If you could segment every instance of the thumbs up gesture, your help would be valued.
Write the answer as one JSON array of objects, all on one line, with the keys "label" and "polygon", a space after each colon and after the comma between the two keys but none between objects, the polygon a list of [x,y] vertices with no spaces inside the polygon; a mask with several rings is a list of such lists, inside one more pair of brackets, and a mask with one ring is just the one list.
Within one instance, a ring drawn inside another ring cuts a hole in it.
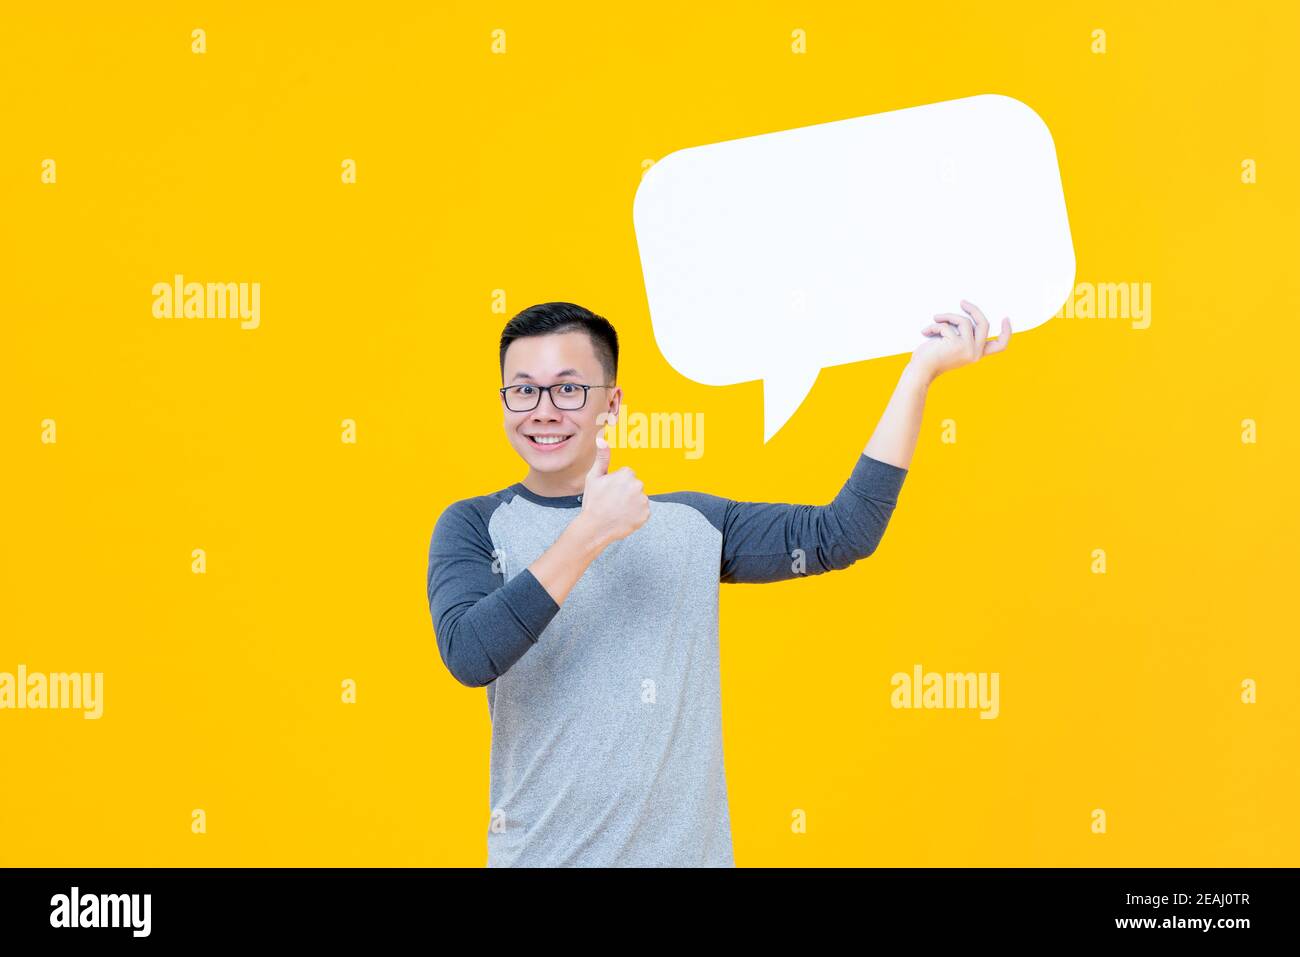
[{"label": "thumbs up gesture", "polygon": [[596,453],[594,462],[587,475],[582,499],[584,516],[602,544],[626,538],[645,523],[650,516],[649,500],[643,491],[643,484],[628,466],[608,473],[611,450],[603,435],[603,427],[596,430]]}]

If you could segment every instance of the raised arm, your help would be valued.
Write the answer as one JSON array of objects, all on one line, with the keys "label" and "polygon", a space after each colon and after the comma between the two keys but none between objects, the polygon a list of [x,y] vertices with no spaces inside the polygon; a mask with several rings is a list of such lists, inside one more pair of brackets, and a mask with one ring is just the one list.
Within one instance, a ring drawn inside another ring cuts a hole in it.
[{"label": "raised arm", "polygon": [[872,554],[880,543],[897,502],[918,438],[927,389],[935,374],[918,360],[907,365],[862,455],[834,500],[822,506],[751,502],[728,500],[721,512],[722,550],[721,582],[728,583],[757,583],[778,581],[841,570]]},{"label": "raised arm", "polygon": [[961,300],[962,313],[942,313],[934,316],[935,321],[922,329],[923,341],[914,351],[865,450],[865,454],[903,468],[910,467],[919,432],[928,389],[938,375],[977,362],[985,356],[1005,351],[1012,334],[1009,317],[1002,319],[1000,336],[988,340],[989,323],[981,310],[969,301]]},{"label": "raised arm", "polygon": [[876,550],[895,507],[907,470],[878,460],[865,454],[860,455],[847,481],[830,504],[820,506],[728,500],[722,512],[722,556],[720,576],[723,583],[758,583],[773,582],[844,569]]},{"label": "raised arm", "polygon": [[933,323],[921,330],[925,340],[914,350],[872,435],[846,483],[831,504],[818,506],[728,501],[702,499],[716,517],[720,512],[723,537],[721,577],[722,582],[772,582],[846,568],[876,550],[892,515],[915,450],[929,387],[938,375],[1006,349],[1012,333],[1009,319],[1003,318],[999,337],[988,340],[989,323],[978,307],[962,299],[962,313],[937,314]]}]

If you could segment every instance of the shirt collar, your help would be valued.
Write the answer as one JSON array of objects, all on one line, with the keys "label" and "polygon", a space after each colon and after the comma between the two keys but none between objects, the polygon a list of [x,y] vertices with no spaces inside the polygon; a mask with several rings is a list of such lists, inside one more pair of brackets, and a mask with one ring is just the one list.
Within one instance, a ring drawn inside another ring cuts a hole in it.
[{"label": "shirt collar", "polygon": [[558,508],[581,508],[582,495],[544,496],[534,492],[521,483],[517,482],[510,487],[513,492],[529,501],[542,506]]}]

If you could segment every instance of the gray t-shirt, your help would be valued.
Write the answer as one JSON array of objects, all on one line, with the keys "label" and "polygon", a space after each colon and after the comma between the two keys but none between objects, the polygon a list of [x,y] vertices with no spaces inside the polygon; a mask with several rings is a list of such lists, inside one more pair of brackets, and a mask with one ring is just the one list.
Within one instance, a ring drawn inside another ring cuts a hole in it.
[{"label": "gray t-shirt", "polygon": [[442,661],[463,685],[486,688],[492,728],[489,786],[488,866],[734,866],[723,755],[719,662],[719,584],[773,582],[845,568],[876,550],[908,471],[862,454],[835,500],[824,506],[747,502],[691,491],[648,495],[651,517],[631,535],[608,546],[589,567],[560,606],[527,569],[581,512],[581,496],[542,497],[518,483],[494,493],[453,502],[437,520],[430,543],[427,583],[431,616]]}]

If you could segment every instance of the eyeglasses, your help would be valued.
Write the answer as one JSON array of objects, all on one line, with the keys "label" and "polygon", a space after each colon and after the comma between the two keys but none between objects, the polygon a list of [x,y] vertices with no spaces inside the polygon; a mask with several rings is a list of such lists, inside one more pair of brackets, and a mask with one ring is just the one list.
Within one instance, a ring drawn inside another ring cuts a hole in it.
[{"label": "eyeglasses", "polygon": [[556,410],[573,411],[583,408],[586,404],[588,391],[593,388],[613,388],[613,385],[587,385],[567,382],[543,386],[524,384],[508,386],[499,390],[507,409],[516,412],[532,411],[539,406],[542,392],[547,392]]}]

